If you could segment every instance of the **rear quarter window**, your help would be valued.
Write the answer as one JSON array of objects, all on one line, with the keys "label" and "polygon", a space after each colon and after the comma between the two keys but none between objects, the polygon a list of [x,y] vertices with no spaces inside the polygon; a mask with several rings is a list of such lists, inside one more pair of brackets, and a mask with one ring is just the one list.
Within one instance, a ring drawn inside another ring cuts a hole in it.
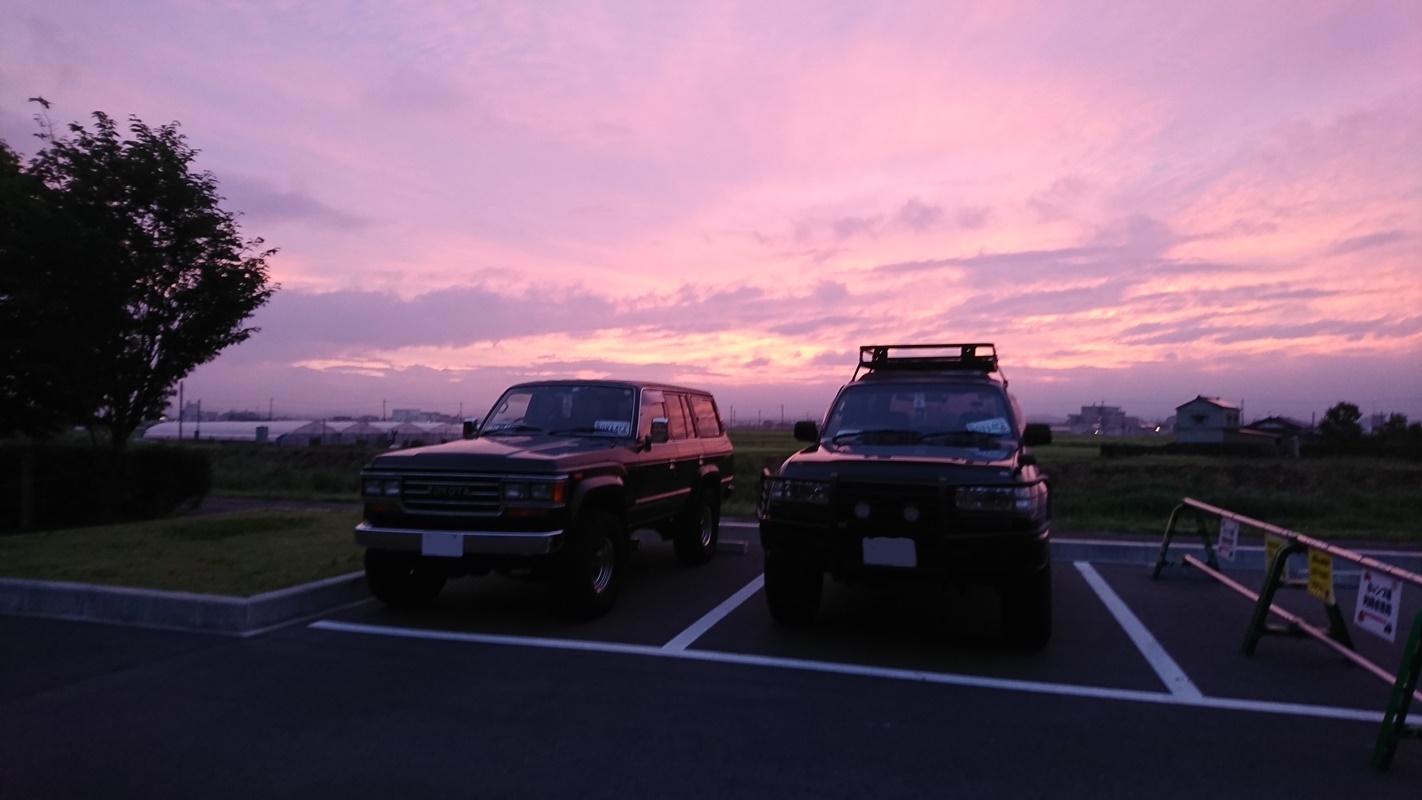
[{"label": "rear quarter window", "polygon": [[723,427],[713,400],[709,397],[692,394],[689,398],[697,436],[705,438],[721,436],[723,432]]}]

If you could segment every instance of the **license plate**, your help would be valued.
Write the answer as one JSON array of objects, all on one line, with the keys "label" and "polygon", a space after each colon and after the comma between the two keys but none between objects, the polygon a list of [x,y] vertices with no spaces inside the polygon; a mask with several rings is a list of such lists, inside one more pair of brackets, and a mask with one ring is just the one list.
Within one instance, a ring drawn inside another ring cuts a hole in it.
[{"label": "license plate", "polygon": [[457,533],[422,533],[421,554],[427,556],[452,557],[459,557],[463,555],[463,544],[461,535]]},{"label": "license plate", "polygon": [[863,539],[863,563],[867,565],[876,565],[902,567],[915,567],[917,563],[916,558],[916,549],[914,540],[907,538],[876,537]]}]

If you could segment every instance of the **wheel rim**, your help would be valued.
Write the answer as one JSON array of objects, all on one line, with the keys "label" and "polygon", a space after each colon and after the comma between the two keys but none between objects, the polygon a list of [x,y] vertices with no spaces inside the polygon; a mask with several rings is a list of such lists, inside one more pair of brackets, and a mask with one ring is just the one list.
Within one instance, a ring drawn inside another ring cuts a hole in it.
[{"label": "wheel rim", "polygon": [[611,540],[606,537],[599,539],[589,561],[590,586],[594,594],[602,594],[611,583],[615,568],[616,555],[615,546]]},{"label": "wheel rim", "polygon": [[709,508],[703,506],[701,510],[700,521],[700,531],[699,540],[702,548],[710,548],[714,531],[713,514]]}]

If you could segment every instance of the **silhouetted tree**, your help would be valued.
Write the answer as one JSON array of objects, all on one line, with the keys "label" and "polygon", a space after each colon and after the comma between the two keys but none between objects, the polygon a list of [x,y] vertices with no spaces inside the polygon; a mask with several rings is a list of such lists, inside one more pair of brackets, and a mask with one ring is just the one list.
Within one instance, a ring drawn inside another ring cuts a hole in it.
[{"label": "silhouetted tree", "polygon": [[89,290],[104,262],[100,244],[57,206],[50,190],[35,176],[23,171],[19,157],[4,142],[0,142],[0,437],[20,435],[43,437],[87,419],[94,407],[91,381],[99,354],[93,332],[113,304]]},{"label": "silhouetted tree", "polygon": [[243,240],[232,214],[219,208],[216,179],[209,173],[190,170],[197,151],[188,146],[175,123],[153,129],[131,116],[125,139],[111,117],[96,111],[93,131],[77,123],[68,126],[68,136],[58,136],[48,128],[38,135],[47,145],[31,162],[27,174],[43,185],[43,200],[55,216],[83,231],[83,264],[57,257],[38,244],[29,269],[47,278],[22,277],[19,281],[33,287],[15,301],[16,306],[60,307],[82,323],[75,332],[94,356],[78,365],[87,373],[71,387],[83,416],[75,420],[93,430],[107,431],[114,451],[121,451],[136,427],[162,413],[179,380],[229,346],[240,343],[258,330],[244,323],[279,288],[269,283],[266,259],[277,251],[261,249],[263,239]]},{"label": "silhouetted tree", "polygon": [[1361,437],[1362,431],[1360,423],[1361,413],[1359,407],[1351,403],[1341,402],[1328,409],[1319,424],[1319,432],[1326,441],[1337,442],[1348,442],[1355,441]]}]

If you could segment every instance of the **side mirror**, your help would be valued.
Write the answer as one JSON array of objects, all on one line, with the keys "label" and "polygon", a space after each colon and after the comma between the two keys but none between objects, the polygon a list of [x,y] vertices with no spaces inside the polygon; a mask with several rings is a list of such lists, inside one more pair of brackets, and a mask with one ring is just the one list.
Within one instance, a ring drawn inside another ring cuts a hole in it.
[{"label": "side mirror", "polygon": [[1023,438],[1023,444],[1027,446],[1032,446],[1047,445],[1052,443],[1052,432],[1050,426],[1044,423],[1028,423],[1025,428]]},{"label": "side mirror", "polygon": [[463,421],[462,434],[462,438],[467,440],[475,438],[478,424],[478,420],[467,419]]},{"label": "side mirror", "polygon": [[819,432],[817,424],[812,421],[799,421],[794,424],[793,432],[794,439],[798,441],[811,442],[816,442],[819,437]]},{"label": "side mirror", "polygon": [[663,417],[657,417],[652,420],[648,440],[649,444],[666,443],[669,439],[669,426],[668,419]]}]

